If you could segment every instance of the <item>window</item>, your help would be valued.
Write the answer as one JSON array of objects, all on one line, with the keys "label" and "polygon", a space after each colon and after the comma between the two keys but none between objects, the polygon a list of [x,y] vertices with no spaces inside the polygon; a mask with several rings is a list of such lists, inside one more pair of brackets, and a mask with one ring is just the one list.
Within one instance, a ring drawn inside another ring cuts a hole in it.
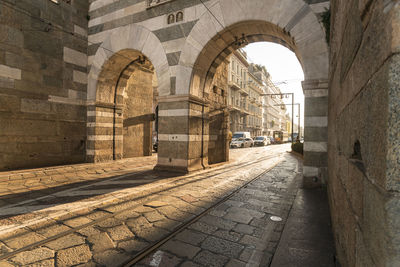
[{"label": "window", "polygon": [[183,20],[183,11],[182,13],[181,11],[177,13],[176,16],[176,22],[184,21]]},{"label": "window", "polygon": [[170,14],[168,17],[167,22],[169,24],[173,24],[175,22],[175,18],[174,14]]},{"label": "window", "polygon": [[183,21],[183,12],[181,11],[177,12],[176,14],[172,14],[168,15],[167,19],[167,23],[170,24],[172,24],[176,22],[180,22]]}]

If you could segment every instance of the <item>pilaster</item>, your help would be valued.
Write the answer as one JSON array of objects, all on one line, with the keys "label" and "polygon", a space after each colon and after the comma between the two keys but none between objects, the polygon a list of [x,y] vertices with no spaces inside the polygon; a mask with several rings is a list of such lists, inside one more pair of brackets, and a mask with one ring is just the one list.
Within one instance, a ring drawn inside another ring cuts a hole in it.
[{"label": "pilaster", "polygon": [[303,183],[305,187],[317,187],[326,184],[327,178],[327,161],[328,119],[328,80],[307,80],[302,83],[305,99],[304,132],[304,146]]}]

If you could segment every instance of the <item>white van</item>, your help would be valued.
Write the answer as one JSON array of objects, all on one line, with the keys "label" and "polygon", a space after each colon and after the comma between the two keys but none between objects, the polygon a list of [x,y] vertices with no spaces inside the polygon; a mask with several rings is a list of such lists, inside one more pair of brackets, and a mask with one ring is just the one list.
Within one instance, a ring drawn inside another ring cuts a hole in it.
[{"label": "white van", "polygon": [[233,141],[237,139],[242,138],[246,139],[247,138],[251,138],[250,132],[234,132],[233,136],[232,137],[232,141]]}]

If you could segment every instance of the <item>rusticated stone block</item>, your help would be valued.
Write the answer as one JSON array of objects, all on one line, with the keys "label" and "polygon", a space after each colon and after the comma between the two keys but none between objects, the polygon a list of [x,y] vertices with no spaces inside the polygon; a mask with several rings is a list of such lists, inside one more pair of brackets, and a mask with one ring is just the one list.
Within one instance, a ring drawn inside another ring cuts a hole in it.
[{"label": "rusticated stone block", "polygon": [[[20,105],[20,101],[19,97],[10,95],[0,94],[0,111],[14,112],[13,113],[20,111],[19,110]],[[1,78],[0,80],[0,88],[1,86]]]}]

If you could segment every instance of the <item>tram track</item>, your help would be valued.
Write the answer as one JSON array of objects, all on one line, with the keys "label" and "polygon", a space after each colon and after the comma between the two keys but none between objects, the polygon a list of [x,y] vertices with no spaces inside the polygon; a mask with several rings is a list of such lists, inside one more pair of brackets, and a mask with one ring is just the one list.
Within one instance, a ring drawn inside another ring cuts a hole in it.
[{"label": "tram track", "polygon": [[192,224],[199,220],[213,209],[217,207],[231,198],[241,190],[253,182],[258,180],[265,174],[275,167],[279,163],[277,163],[272,166],[262,173],[258,175],[235,190],[215,203],[193,218],[183,224],[179,226],[175,229],[169,234],[162,239],[146,248],[140,252],[136,254],[133,258],[121,265],[121,267],[128,267],[133,266],[149,255],[154,252],[160,247],[181,232],[186,229]]},{"label": "tram track", "polygon": [[[194,173],[183,177],[185,181],[180,177],[168,182],[158,185],[163,189],[156,191],[152,191],[150,195],[159,194],[184,186],[209,179],[223,173],[234,172],[241,168],[248,167],[266,160],[278,157],[284,154],[284,152],[276,154],[264,156],[256,159],[257,160],[246,161],[239,164],[235,163],[217,167],[214,169]],[[115,217],[133,209],[139,208],[147,203],[160,199],[160,196],[152,197],[148,197],[148,195],[138,197],[114,204],[113,205],[120,205],[129,202],[138,202],[137,204],[121,210],[117,212],[110,213],[90,222],[47,238],[7,253],[0,255],[0,260],[6,260],[22,252],[29,251],[36,248],[41,247],[49,243],[58,239],[77,232],[83,229],[100,223],[108,219]],[[142,259],[153,251],[172,238],[178,233],[194,222],[198,220],[209,211],[226,201],[239,191],[250,183],[258,179],[264,174],[271,170],[277,163],[274,165],[238,187],[220,200],[216,202],[197,215],[186,222],[184,222],[171,232],[160,240],[154,243],[140,252],[136,254],[127,262],[121,266],[131,266]],[[100,210],[105,210],[111,206],[100,207],[96,209]],[[201,176],[199,179],[189,180],[197,177],[195,176]],[[176,185],[177,182],[184,182]],[[168,187],[167,186],[173,184],[175,185]],[[59,222],[62,223],[64,220]]]}]

